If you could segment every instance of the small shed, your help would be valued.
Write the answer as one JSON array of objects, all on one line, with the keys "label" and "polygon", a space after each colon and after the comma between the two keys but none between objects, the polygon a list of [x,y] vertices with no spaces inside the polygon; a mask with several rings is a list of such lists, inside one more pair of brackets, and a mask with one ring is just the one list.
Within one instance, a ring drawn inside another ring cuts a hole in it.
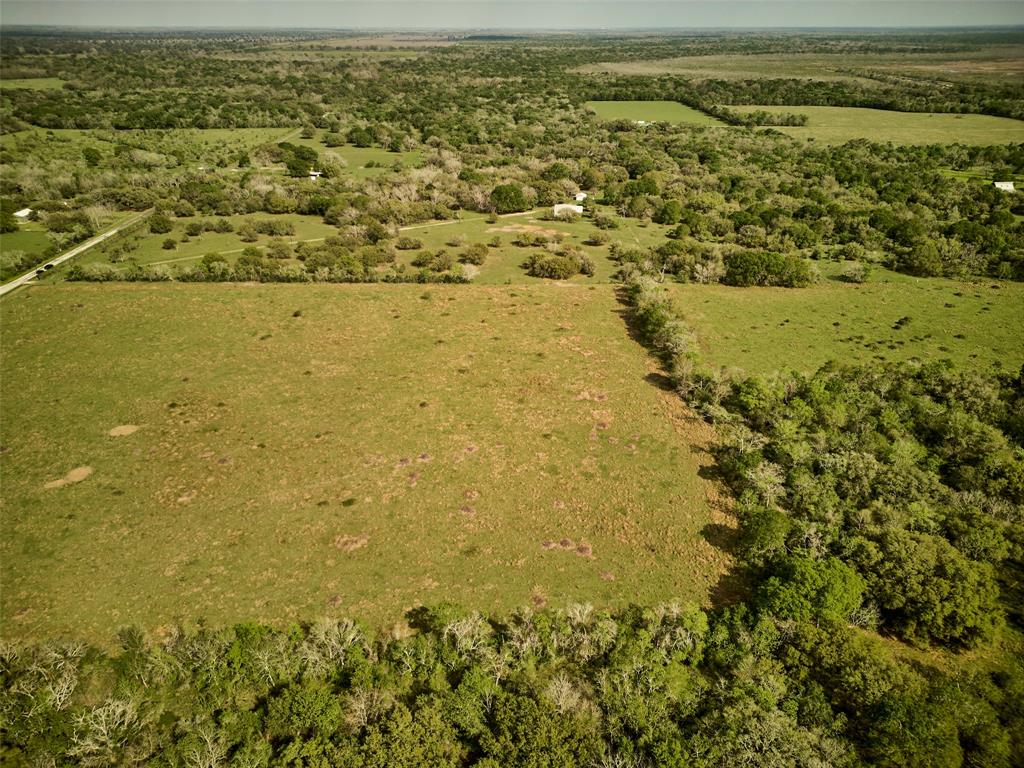
[{"label": "small shed", "polygon": [[561,215],[568,214],[582,215],[584,211],[584,206],[572,204],[557,204],[553,206],[553,215],[557,217]]},{"label": "small shed", "polygon": [[588,193],[580,191],[575,196],[576,202],[581,202],[585,201],[588,197]]},{"label": "small shed", "polygon": [[1013,181],[995,181],[994,184],[995,188],[1001,191],[1006,192],[1015,192],[1015,186]]},{"label": "small shed", "polygon": [[317,180],[322,176],[322,172],[318,171],[311,168],[309,172],[309,178],[312,182]]},{"label": "small shed", "polygon": [[23,208],[13,213],[13,216],[20,219],[26,219],[30,217],[33,211],[31,208]]}]

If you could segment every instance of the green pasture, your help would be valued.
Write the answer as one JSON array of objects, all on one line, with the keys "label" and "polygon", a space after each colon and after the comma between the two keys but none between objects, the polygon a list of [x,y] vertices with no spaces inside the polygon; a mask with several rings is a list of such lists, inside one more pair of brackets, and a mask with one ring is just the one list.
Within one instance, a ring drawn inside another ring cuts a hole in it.
[{"label": "green pasture", "polygon": [[[369,178],[392,172],[396,162],[402,168],[416,167],[422,163],[422,153],[418,151],[402,152],[392,152],[382,147],[358,147],[348,144],[335,147],[328,147],[323,140],[324,131],[318,131],[314,138],[306,139],[295,136],[287,139],[291,144],[309,146],[324,156],[335,155],[345,162],[347,173],[358,178]],[[343,127],[343,134],[349,127]]]},{"label": "green pasture", "polygon": [[[318,240],[338,233],[337,228],[323,223],[320,217],[292,214],[274,215],[262,213],[209,218],[203,216],[172,218],[174,226],[170,233],[153,235],[145,224],[122,235],[104,242],[75,258],[81,264],[100,262],[121,265],[130,259],[142,265],[164,264],[174,267],[196,261],[210,253],[221,253],[232,260],[247,246],[265,246],[273,237],[261,234],[256,242],[245,242],[237,235],[237,229],[246,222],[269,221],[285,221],[294,225],[295,235],[281,237],[287,242]],[[205,232],[198,236],[186,237],[185,228],[192,222],[225,218],[232,223],[235,231],[227,233]],[[172,250],[163,247],[166,240],[175,240],[175,246]],[[131,247],[127,254],[118,252],[126,242]]]},{"label": "green pasture", "polygon": [[[596,269],[593,277],[578,275],[571,282],[589,284],[610,282],[618,266],[609,258],[609,245],[593,246],[584,243],[597,229],[589,218],[582,218],[573,222],[547,220],[543,215],[547,208],[526,213],[500,217],[493,224],[482,214],[469,213],[457,220],[421,223],[400,228],[398,236],[420,240],[421,248],[396,251],[396,262],[415,270],[410,263],[423,251],[445,250],[456,257],[473,243],[489,243],[498,238],[501,245],[490,247],[484,265],[468,268],[474,284],[493,285],[548,282],[528,275],[521,266],[531,253],[541,250],[539,246],[521,247],[512,243],[520,232],[544,234],[553,242],[578,245],[594,259]],[[224,217],[232,223],[235,231],[228,233],[205,232],[199,236],[185,238],[185,229],[190,222],[203,220],[208,217],[187,217],[172,219],[175,228],[168,234],[152,234],[145,225],[101,244],[76,258],[76,263],[112,263],[120,267],[130,259],[142,265],[165,265],[173,269],[195,262],[210,253],[219,253],[232,261],[248,246],[264,247],[272,238],[262,234],[255,243],[243,242],[236,231],[246,221],[287,221],[295,226],[295,235],[282,237],[286,242],[317,241],[338,233],[338,228],[323,223],[320,216],[249,214]],[[631,219],[620,219],[620,228],[608,231],[611,240],[639,248],[662,244],[668,227]],[[59,278],[67,269],[61,266],[49,279]],[[174,249],[163,248],[166,240],[174,240]],[[125,242],[131,247],[127,254],[120,252]]]},{"label": "green pasture", "polygon": [[647,247],[663,243],[667,226],[640,222],[635,219],[619,219],[620,228],[606,231],[610,238],[609,244],[592,246],[585,242],[598,229],[589,218],[582,217],[570,222],[547,219],[547,208],[524,213],[503,216],[490,223],[484,215],[470,214],[460,220],[448,222],[433,222],[401,228],[400,235],[414,238],[422,243],[422,249],[398,252],[398,262],[408,264],[423,250],[435,251],[443,249],[457,257],[469,245],[476,243],[490,244],[497,237],[501,244],[490,247],[484,264],[470,270],[474,284],[512,284],[550,281],[528,276],[521,265],[532,253],[542,250],[540,246],[519,246],[512,243],[521,232],[546,236],[552,244],[559,243],[576,245],[593,258],[596,273],[591,277],[580,275],[571,278],[570,282],[588,284],[609,282],[619,266],[609,258],[609,245],[616,241],[627,245]]},{"label": "green pasture", "polygon": [[0,90],[7,89],[53,90],[62,88],[66,81],[55,77],[34,77],[32,78],[22,78],[0,79]]},{"label": "green pasture", "polygon": [[[1024,284],[992,280],[961,282],[937,278],[915,278],[877,268],[866,284],[850,284],[826,277],[821,283],[807,288],[736,288],[718,285],[670,285],[670,291],[683,318],[695,331],[707,361],[713,365],[739,368],[749,373],[765,374],[780,370],[812,371],[829,360],[853,363],[875,360],[896,361],[917,358],[924,360],[948,359],[975,369],[999,365],[1008,370],[1017,370],[1024,362]],[[903,317],[909,320],[894,328]]]},{"label": "green pasture", "polygon": [[857,139],[904,144],[945,144],[956,143],[972,145],[1002,144],[1024,142],[1024,121],[986,115],[966,114],[913,113],[861,108],[816,106],[758,106],[736,105],[728,108],[740,114],[758,111],[780,114],[803,114],[808,116],[807,126],[772,128],[794,137],[830,144],[838,144]]},{"label": "green pasture", "polygon": [[666,122],[680,124],[702,126],[719,126],[724,125],[721,121],[694,108],[672,101],[587,101],[586,107],[596,113],[599,118],[605,120],[625,120],[655,122]]},{"label": "green pasture", "polygon": [[417,604],[451,600],[485,611],[585,600],[601,606],[663,601],[672,596],[704,602],[727,564],[707,526],[724,522],[711,482],[700,478],[709,432],[686,413],[676,397],[652,384],[647,351],[630,339],[611,287],[556,284],[508,287],[392,285],[388,286],[64,284],[23,289],[0,302],[5,341],[0,350],[5,399],[0,434],[5,513],[0,535],[1,611],[5,637],[70,635],[106,640],[116,628],[132,624],[156,630],[176,622],[286,621],[323,615],[357,616],[388,624]]},{"label": "green pasture", "polygon": [[7,253],[13,251],[22,251],[26,253],[41,253],[49,247],[50,242],[44,229],[38,225],[29,225],[21,224],[18,231],[0,234],[0,253]]}]

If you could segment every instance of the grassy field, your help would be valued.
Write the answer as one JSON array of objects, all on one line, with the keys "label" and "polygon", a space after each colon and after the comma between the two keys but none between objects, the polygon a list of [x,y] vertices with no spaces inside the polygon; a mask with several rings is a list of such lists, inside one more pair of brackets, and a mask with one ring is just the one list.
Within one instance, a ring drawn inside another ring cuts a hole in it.
[{"label": "grassy field", "polygon": [[653,122],[667,122],[681,124],[704,126],[721,126],[722,122],[700,111],[674,101],[587,101],[586,107],[595,112],[599,118],[606,120],[627,120]]},{"label": "grassy field", "polygon": [[306,139],[295,137],[288,139],[292,144],[309,146],[324,155],[333,154],[345,161],[347,173],[358,178],[367,178],[392,172],[397,163],[402,168],[416,167],[422,163],[422,153],[417,151],[405,152],[392,152],[380,147],[357,147],[353,145],[346,145],[335,147],[327,147],[323,140],[324,132],[318,131],[314,138]]},{"label": "grassy field", "polygon": [[5,89],[21,89],[52,90],[62,88],[66,81],[55,77],[34,77],[32,78],[20,78],[4,79],[0,80],[0,88]]},{"label": "grassy field", "polygon": [[[673,285],[669,287],[682,315],[695,331],[710,364],[740,368],[749,373],[770,373],[779,369],[811,371],[830,359],[855,363],[872,360],[945,359],[983,369],[997,363],[1012,371],[1024,364],[1024,284],[1005,281],[961,282],[936,278],[920,279],[877,269],[866,284],[849,284],[830,279],[805,289],[763,288],[733,288],[725,286]],[[904,317],[910,318],[899,329],[893,327]]]},{"label": "grassy field", "polygon": [[15,251],[22,251],[28,253],[42,253],[51,244],[44,229],[39,224],[21,224],[18,231],[0,234],[0,253]]},{"label": "grassy field", "polygon": [[688,56],[658,59],[617,62],[606,62],[581,66],[577,71],[584,73],[610,73],[622,75],[649,76],[666,74],[687,76],[699,79],[709,78],[722,79],[754,79],[766,77],[856,81],[871,84],[871,80],[852,75],[844,71],[851,65],[848,57],[829,57],[816,54],[726,54],[722,55]]},{"label": "grassy field", "polygon": [[[231,261],[247,246],[264,246],[273,238],[261,234],[255,243],[241,241],[236,231],[227,233],[207,232],[183,242],[186,226],[191,222],[204,220],[208,217],[183,217],[172,219],[174,226],[169,234],[153,234],[144,226],[124,235],[107,241],[76,258],[76,263],[111,262],[111,255],[126,241],[134,247],[127,256],[142,265],[164,264],[179,265],[196,261],[209,253],[222,253]],[[213,219],[227,218],[236,230],[247,221],[283,221],[292,223],[295,229],[295,235],[281,238],[287,241],[316,240],[337,234],[337,228],[323,223],[322,218],[295,214],[272,215],[268,214],[250,214],[224,217],[209,217]],[[168,238],[177,242],[174,249],[165,249],[163,245]]]},{"label": "grassy field", "polygon": [[70,634],[109,640],[113,628],[135,623],[152,628],[202,618],[218,623],[348,614],[388,623],[414,605],[448,599],[486,610],[584,599],[600,604],[664,601],[669,595],[704,602],[727,562],[701,531],[722,518],[715,486],[699,477],[707,428],[688,419],[677,397],[651,384],[649,356],[628,337],[610,286],[543,285],[514,287],[163,285],[46,285],[18,292],[0,303],[5,341],[0,351],[5,400],[0,436],[5,512],[0,538],[3,631],[7,637]]},{"label": "grassy field", "polygon": [[[527,214],[501,217],[496,223],[489,223],[483,215],[470,215],[457,222],[433,223],[403,228],[402,234],[422,241],[424,250],[444,249],[456,256],[463,250],[463,246],[449,244],[463,238],[466,244],[491,242],[494,237],[500,238],[500,246],[490,248],[486,261],[473,276],[474,283],[486,284],[545,282],[539,278],[528,277],[521,266],[530,254],[537,251],[537,247],[518,247],[512,243],[519,232],[543,234],[552,239],[561,238],[560,242],[577,245],[593,258],[596,269],[592,278],[581,275],[571,278],[571,282],[584,283],[608,282],[618,267],[609,257],[609,246],[592,246],[584,244],[588,237],[598,230],[589,219],[580,219],[574,222],[550,221],[541,217],[542,210]],[[645,225],[634,219],[621,219],[620,228],[608,232],[611,240],[633,245],[653,245],[662,243],[668,227],[654,224]],[[410,263],[419,251],[399,252],[399,262]]]},{"label": "grassy field", "polygon": [[[562,242],[578,245],[593,258],[596,269],[593,277],[575,276],[570,282],[591,284],[609,282],[618,267],[609,257],[609,246],[591,246],[584,243],[597,229],[589,219],[582,219],[575,222],[549,221],[541,218],[542,210],[498,218],[496,223],[489,223],[485,215],[468,213],[460,220],[430,222],[402,227],[398,234],[420,240],[422,248],[397,252],[397,262],[414,269],[410,264],[422,250],[446,250],[456,257],[471,243],[490,243],[496,236],[502,244],[490,248],[485,264],[473,269],[472,278],[475,283],[489,285],[541,283],[545,280],[528,276],[521,265],[537,247],[516,247],[512,242],[519,232],[543,233],[552,238],[560,237]],[[79,264],[112,262],[111,257],[126,239],[135,247],[128,256],[143,265],[167,265],[173,268],[197,261],[208,253],[220,253],[232,261],[248,245],[265,246],[271,238],[261,235],[256,243],[244,243],[235,232],[223,233],[207,232],[182,242],[185,227],[197,218],[174,219],[174,229],[168,234],[151,234],[144,228],[106,242],[77,258]],[[296,235],[282,238],[289,242],[321,240],[338,232],[335,227],[324,224],[320,217],[293,214],[283,215],[253,214],[226,217],[236,229],[246,221],[274,220],[292,222]],[[608,232],[612,240],[635,246],[652,246],[662,243],[668,227],[622,218],[620,228]],[[59,279],[67,268],[58,268],[48,279]],[[165,249],[163,245],[168,238],[177,242],[174,249]]]},{"label": "grassy field", "polygon": [[729,106],[730,109],[742,114],[757,110],[773,113],[808,115],[807,126],[773,128],[794,137],[811,140],[827,144],[837,144],[856,139],[902,144],[959,143],[973,145],[1016,143],[1024,141],[1024,121],[985,115],[963,114],[910,113],[861,108],[800,106]]},{"label": "grassy field", "polygon": [[583,73],[607,73],[642,76],[669,74],[701,79],[727,79],[792,78],[822,81],[851,81],[867,87],[879,86],[878,75],[890,75],[903,72],[927,78],[1016,83],[1024,73],[1024,47],[1014,44],[983,45],[974,50],[957,50],[946,52],[901,51],[896,49],[886,53],[869,53],[850,51],[831,53],[808,53],[720,54],[611,62],[585,65],[574,70]]}]

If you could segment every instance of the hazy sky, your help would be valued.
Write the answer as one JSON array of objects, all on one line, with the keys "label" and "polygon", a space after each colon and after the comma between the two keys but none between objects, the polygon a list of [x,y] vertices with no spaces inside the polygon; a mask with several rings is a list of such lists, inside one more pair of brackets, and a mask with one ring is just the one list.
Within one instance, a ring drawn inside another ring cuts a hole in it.
[{"label": "hazy sky", "polygon": [[404,28],[501,28],[564,29],[579,28],[808,27],[963,26],[1024,24],[1024,0],[794,0],[550,0],[541,3],[534,0],[1,0],[0,21],[6,25],[24,24],[137,27]]}]

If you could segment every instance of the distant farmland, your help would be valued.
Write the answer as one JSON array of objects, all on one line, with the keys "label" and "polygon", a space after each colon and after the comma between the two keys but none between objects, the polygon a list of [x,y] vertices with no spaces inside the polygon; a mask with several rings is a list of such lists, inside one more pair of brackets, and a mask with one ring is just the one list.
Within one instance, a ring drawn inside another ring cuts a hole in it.
[{"label": "distant farmland", "polygon": [[1024,121],[986,115],[969,114],[912,113],[862,108],[819,106],[743,106],[728,106],[733,111],[742,114],[759,111],[777,114],[803,114],[809,118],[806,126],[773,128],[794,137],[812,140],[827,144],[837,144],[856,139],[903,144],[958,143],[974,145],[1004,144],[1024,141]]},{"label": "distant farmland", "polygon": [[247,619],[280,621],[322,615],[355,615],[376,623],[396,620],[411,606],[448,599],[487,611],[582,600],[605,605],[677,597],[703,602],[726,565],[725,555],[705,538],[706,526],[728,522],[716,506],[716,487],[697,473],[711,458],[693,446],[706,445],[710,431],[690,418],[676,396],[657,387],[646,351],[628,337],[611,286],[552,285],[507,287],[170,285],[76,285],[43,286],[12,295],[0,307],[7,343],[1,348],[6,410],[0,431],[5,509],[0,551],[5,567],[2,615],[7,636],[73,635],[107,639],[114,628],[131,624],[152,627],[205,618],[219,625]]},{"label": "distant farmland", "polygon": [[673,101],[588,101],[585,106],[595,112],[599,118],[606,120],[627,120],[651,122],[666,122],[680,124],[703,126],[716,126],[725,125],[720,121],[698,110]]}]

